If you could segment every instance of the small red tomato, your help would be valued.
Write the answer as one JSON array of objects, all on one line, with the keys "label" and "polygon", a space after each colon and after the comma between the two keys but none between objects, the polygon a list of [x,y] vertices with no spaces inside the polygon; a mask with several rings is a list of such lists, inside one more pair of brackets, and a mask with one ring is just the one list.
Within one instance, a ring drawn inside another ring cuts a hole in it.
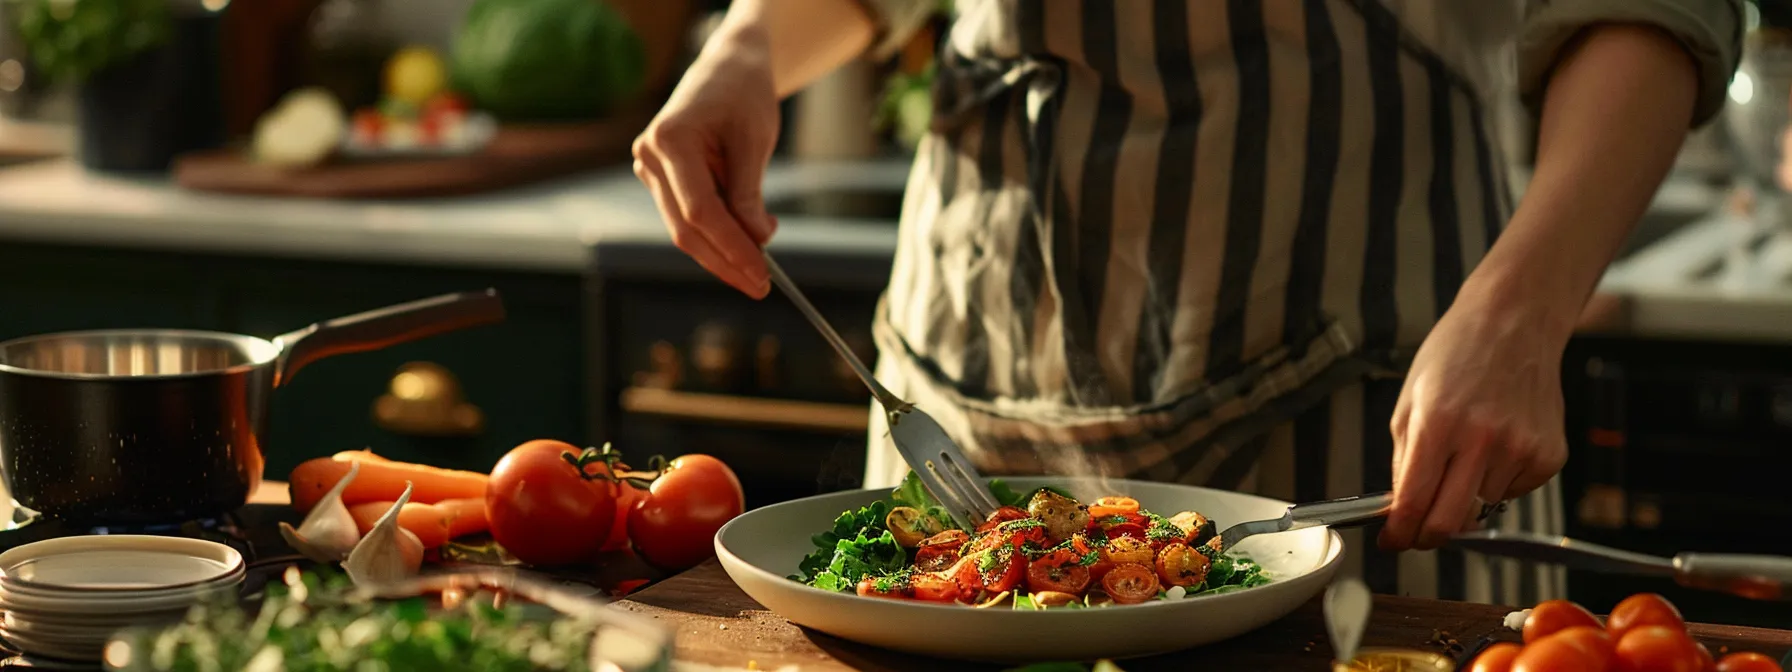
[{"label": "small red tomato", "polygon": [[1468,672],[1511,672],[1514,663],[1522,651],[1522,646],[1509,642],[1502,642],[1493,645],[1483,651],[1476,657],[1472,666]]},{"label": "small red tomato", "polygon": [[1684,620],[1677,608],[1660,595],[1649,593],[1641,593],[1626,598],[1615,607],[1607,618],[1606,627],[1615,639],[1621,639],[1631,629],[1648,625],[1659,625],[1684,630],[1685,626]]},{"label": "small red tomato", "polygon": [[386,124],[386,119],[379,111],[372,109],[362,109],[355,112],[353,118],[353,135],[360,141],[364,143],[372,143],[378,140]]},{"label": "small red tomato", "polygon": [[540,565],[564,565],[592,559],[609,535],[615,519],[616,483],[593,477],[574,466],[582,451],[569,444],[552,440],[539,440],[522,443],[504,456],[493,469],[484,502],[492,536],[502,547],[524,562]]},{"label": "small red tomato", "polygon": [[673,459],[658,478],[654,480],[645,498],[633,507],[627,524],[629,537],[638,554],[650,564],[666,569],[686,569],[714,556],[714,538],[721,527],[744,511],[744,494],[737,476],[721,461],[711,456],[692,454]]},{"label": "small red tomato", "polygon": [[1702,672],[1703,662],[1696,645],[1683,628],[1658,625],[1642,625],[1631,629],[1619,639],[1614,658],[1613,672]]},{"label": "small red tomato", "polygon": [[1579,605],[1567,600],[1550,600],[1539,604],[1532,609],[1522,628],[1523,641],[1530,643],[1567,628],[1581,626],[1602,627],[1597,618],[1589,611]]},{"label": "small red tomato", "polygon": [[1117,565],[1102,578],[1102,589],[1118,604],[1139,604],[1155,598],[1159,592],[1160,584],[1156,573],[1145,564],[1126,563]]},{"label": "small red tomato", "polygon": [[1604,670],[1613,655],[1608,636],[1594,628],[1588,628],[1583,626],[1564,630],[1533,643],[1527,643],[1515,659],[1511,668],[1511,672],[1583,672]]},{"label": "small red tomato", "polygon": [[1027,584],[1029,592],[1060,592],[1079,595],[1086,589],[1091,580],[1089,568],[1082,565],[1081,561],[1084,556],[1069,549],[1059,549],[1029,563],[1027,574]]},{"label": "small red tomato", "polygon": [[1109,539],[1115,539],[1123,537],[1129,537],[1141,540],[1147,540],[1146,530],[1143,526],[1128,522],[1129,523],[1123,523],[1107,528],[1106,533]]},{"label": "small red tomato", "polygon": [[910,580],[915,599],[930,602],[949,603],[957,601],[960,596],[958,585],[953,581],[938,574],[920,573],[912,576]]},{"label": "small red tomato", "polygon": [[1000,508],[989,516],[984,523],[980,524],[976,530],[978,534],[986,534],[994,530],[1004,523],[1029,518],[1029,514],[1025,511],[1016,507],[1005,506]]},{"label": "small red tomato", "polygon": [[1782,672],[1782,667],[1775,661],[1769,657],[1759,653],[1751,652],[1738,652],[1726,655],[1722,660],[1716,662],[1715,667],[1716,672]]}]

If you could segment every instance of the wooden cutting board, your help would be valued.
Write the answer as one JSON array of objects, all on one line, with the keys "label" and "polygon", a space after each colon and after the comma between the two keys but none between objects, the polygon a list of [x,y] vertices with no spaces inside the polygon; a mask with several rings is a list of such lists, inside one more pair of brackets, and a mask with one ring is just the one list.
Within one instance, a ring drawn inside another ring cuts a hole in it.
[{"label": "wooden cutting board", "polygon": [[587,124],[500,127],[490,144],[477,154],[452,157],[374,161],[336,162],[303,169],[285,169],[255,163],[239,148],[194,153],[177,158],[173,170],[174,179],[181,187],[198,191],[274,196],[340,199],[391,199],[460,196],[518,186],[590,170],[627,159],[631,141],[643,124],[627,123],[632,120],[620,118]]},{"label": "wooden cutting board", "polygon": [[[805,672],[864,670],[879,672],[926,670],[949,672],[999,672],[1008,667],[927,659],[861,645],[797,626],[769,611],[742,592],[714,560],[633,594],[615,604],[620,608],[644,615],[677,630],[677,660],[711,671],[796,669]],[[1331,656],[1321,603],[1317,598],[1290,615],[1256,631],[1200,649],[1122,662],[1126,672],[1208,670],[1219,671],[1328,670]],[[1504,628],[1501,622],[1510,609],[1499,606],[1377,595],[1364,645],[1425,649],[1462,655],[1486,638],[1517,642],[1519,634]],[[1690,631],[1714,652],[1734,650],[1758,651],[1778,659],[1792,649],[1792,631],[1695,624]],[[1451,639],[1464,649],[1446,646]]]}]

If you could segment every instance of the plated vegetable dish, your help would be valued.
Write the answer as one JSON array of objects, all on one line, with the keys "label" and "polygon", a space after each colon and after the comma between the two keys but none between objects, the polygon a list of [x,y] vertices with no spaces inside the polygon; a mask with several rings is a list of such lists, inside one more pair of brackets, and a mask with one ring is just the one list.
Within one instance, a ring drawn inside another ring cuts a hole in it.
[{"label": "plated vegetable dish", "polygon": [[1236,591],[1270,582],[1270,578],[1254,560],[1223,554],[1213,521],[1196,511],[1185,511],[1166,517],[1144,509],[1130,496],[1106,496],[1084,504],[1063,490],[1047,487],[1022,494],[998,480],[990,484],[991,493],[1003,506],[973,530],[960,529],[912,472],[888,499],[839,515],[832,528],[813,537],[816,549],[804,559],[792,579],[820,589],[869,597],[990,607],[1009,605],[1016,609],[1081,608],[1133,604]]}]

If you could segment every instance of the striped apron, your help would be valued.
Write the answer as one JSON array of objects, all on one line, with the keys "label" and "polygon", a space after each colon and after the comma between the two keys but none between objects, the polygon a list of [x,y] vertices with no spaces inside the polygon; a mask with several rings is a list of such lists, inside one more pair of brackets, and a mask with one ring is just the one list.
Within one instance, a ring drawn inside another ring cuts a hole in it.
[{"label": "striped apron", "polygon": [[[1488,104],[1501,72],[1495,55],[1517,23],[1518,3],[1398,0],[958,0],[953,28],[941,49],[932,130],[921,144],[909,183],[892,277],[875,323],[880,379],[938,419],[987,473],[1101,475],[1190,483],[1307,501],[1388,489],[1392,480],[1391,416],[1405,365],[1502,226],[1513,206]],[[1349,533],[1348,567],[1381,592],[1525,605],[1562,593],[1562,572],[1448,552],[1381,553],[1367,530]],[[1498,523],[1512,529],[1560,530],[1560,488],[1553,484],[1518,502]],[[889,487],[906,471],[874,409],[866,485]]]}]

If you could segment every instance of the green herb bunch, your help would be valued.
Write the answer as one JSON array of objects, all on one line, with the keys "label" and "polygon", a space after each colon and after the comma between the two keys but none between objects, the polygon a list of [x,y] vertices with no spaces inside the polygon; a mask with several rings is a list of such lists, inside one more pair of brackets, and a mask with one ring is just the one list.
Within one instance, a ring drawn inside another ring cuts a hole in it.
[{"label": "green herb bunch", "polygon": [[456,606],[432,608],[422,597],[390,602],[353,597],[348,580],[337,574],[306,574],[288,586],[272,586],[258,613],[248,613],[232,602],[198,606],[178,625],[125,638],[128,647],[108,649],[107,661],[127,671],[194,672],[221,670],[283,670],[287,672],[432,670],[438,672],[587,671],[594,625],[574,618],[530,619],[520,606],[494,607],[490,600],[466,599]]},{"label": "green herb bunch", "polygon": [[168,0],[0,0],[19,3],[17,32],[26,46],[34,67],[53,80],[80,83],[96,73],[166,43],[172,32],[172,15]]}]

